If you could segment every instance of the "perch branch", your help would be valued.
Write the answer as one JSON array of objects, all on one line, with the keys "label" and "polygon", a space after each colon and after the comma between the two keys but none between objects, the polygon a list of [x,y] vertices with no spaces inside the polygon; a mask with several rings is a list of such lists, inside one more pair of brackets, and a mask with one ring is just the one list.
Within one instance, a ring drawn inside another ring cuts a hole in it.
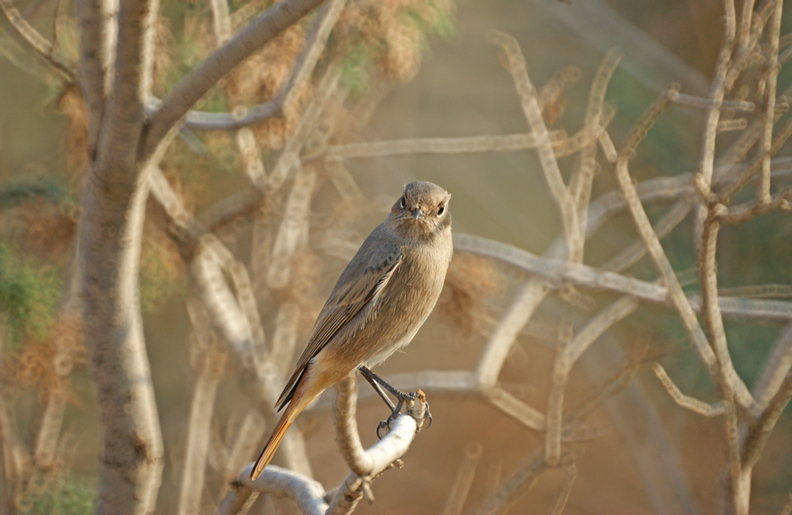
[{"label": "perch branch", "polygon": [[362,477],[354,472],[350,473],[338,489],[325,515],[339,515],[351,513],[363,495],[366,488],[371,479],[377,476],[388,468],[394,462],[405,454],[416,434],[418,427],[415,419],[407,414],[402,414],[395,421],[390,432],[382,439],[366,450],[366,454],[370,456],[372,467],[369,475]]},{"label": "perch branch", "polygon": [[366,452],[360,441],[356,420],[357,387],[356,372],[353,372],[336,385],[337,393],[337,399],[333,411],[333,418],[337,442],[341,453],[351,470],[360,477],[369,477],[374,468],[373,457]]},{"label": "perch branch", "polygon": [[249,479],[253,464],[246,465],[232,485],[231,489],[220,505],[218,512],[222,515],[234,515],[238,513],[245,513],[242,509],[252,492],[265,493],[288,498],[294,500],[303,515],[322,515],[326,513],[328,506],[324,499],[325,493],[324,489],[320,483],[302,474],[270,464],[254,482]]}]

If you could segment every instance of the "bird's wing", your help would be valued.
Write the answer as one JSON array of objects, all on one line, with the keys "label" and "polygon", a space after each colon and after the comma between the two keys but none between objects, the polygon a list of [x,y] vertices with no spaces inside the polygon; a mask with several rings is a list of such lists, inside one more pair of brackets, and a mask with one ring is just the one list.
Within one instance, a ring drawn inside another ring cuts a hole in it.
[{"label": "bird's wing", "polygon": [[379,294],[386,285],[401,262],[403,254],[396,243],[380,243],[368,259],[361,251],[369,243],[376,245],[375,241],[365,243],[342,274],[319,315],[306,345],[287,384],[276,403],[278,410],[282,409],[291,399],[297,384],[303,375],[310,360],[320,352],[333,336],[353,319],[369,304],[375,302]]}]

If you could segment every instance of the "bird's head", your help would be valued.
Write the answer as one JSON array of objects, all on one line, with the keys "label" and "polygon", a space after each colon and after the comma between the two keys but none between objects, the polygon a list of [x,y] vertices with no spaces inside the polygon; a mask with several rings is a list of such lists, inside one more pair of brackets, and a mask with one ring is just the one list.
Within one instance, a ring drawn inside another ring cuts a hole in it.
[{"label": "bird's head", "polygon": [[403,194],[396,202],[392,208],[389,218],[389,222],[397,233],[402,237],[414,239],[430,239],[441,232],[450,228],[451,218],[448,205],[451,195],[444,189],[432,183],[417,181],[405,185]]}]

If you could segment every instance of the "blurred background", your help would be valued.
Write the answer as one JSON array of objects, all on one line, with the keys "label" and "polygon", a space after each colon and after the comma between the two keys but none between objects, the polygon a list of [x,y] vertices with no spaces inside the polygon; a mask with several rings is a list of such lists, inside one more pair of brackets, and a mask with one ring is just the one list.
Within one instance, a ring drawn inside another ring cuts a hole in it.
[{"label": "blurred background", "polygon": [[[373,103],[369,122],[359,128],[349,121],[338,142],[509,134],[528,131],[512,79],[487,36],[495,29],[517,38],[537,89],[570,66],[580,79],[560,96],[546,122],[571,134],[582,129],[591,82],[607,51],[619,46],[625,54],[608,87],[606,100],[618,109],[608,130],[618,149],[642,113],[670,83],[679,83],[684,94],[707,97],[722,34],[723,1],[715,0],[572,0],[571,5],[545,0],[457,0],[426,30],[402,69],[387,69],[369,54],[359,58],[390,81],[357,77],[359,63],[347,64],[351,104]],[[4,25],[0,64],[0,307],[3,325],[3,397],[10,421],[23,445],[34,446],[43,405],[55,386],[52,339],[64,329],[58,316],[80,211],[85,123],[75,88],[44,79],[36,64],[20,58],[19,45]],[[343,252],[320,252],[323,238],[342,233],[352,251],[385,216],[407,181],[432,180],[452,193],[453,230],[504,242],[541,256],[563,233],[561,219],[533,150],[347,159],[344,165],[363,193],[360,205],[347,206],[326,175],[319,174],[310,217],[309,253],[304,254],[297,351],[301,348],[317,312],[348,259]],[[601,437],[575,445],[577,476],[564,513],[712,513],[720,509],[728,458],[722,419],[701,417],[676,406],[645,364],[624,387],[603,400],[591,420]],[[361,502],[357,513],[441,513],[467,449],[479,457],[465,510],[471,513],[542,444],[542,437],[478,398],[428,392],[435,424],[418,434],[400,470],[389,471],[373,485],[376,503]],[[157,513],[175,512],[181,482],[187,424],[196,375],[186,300],[195,294],[186,268],[156,206],[150,206],[141,265],[141,303],[166,457]],[[395,355],[379,369],[384,375],[429,370],[473,370],[494,324],[527,276],[510,268],[473,262],[463,256],[458,262],[474,280],[444,294],[437,310],[406,352]],[[607,383],[626,361],[660,359],[683,392],[712,402],[718,396],[673,311],[646,305],[600,337],[572,371],[566,403],[573,406]],[[85,355],[78,350],[68,392],[61,446],[64,452],[54,478],[22,504],[21,513],[90,513],[99,468],[100,426]],[[555,350],[565,331],[575,331],[598,310],[551,295],[517,338],[499,378],[509,392],[542,412],[546,407]],[[196,131],[174,142],[161,167],[190,210],[196,214],[248,184],[232,135]],[[722,232],[718,253],[720,285],[792,284],[792,223],[788,215],[772,214]],[[674,106],[662,115],[632,161],[630,171],[637,181],[697,171],[706,111]],[[160,96],[215,45],[208,3],[170,0],[162,2],[161,54],[155,93]],[[754,473],[751,507],[753,513],[780,513],[792,486],[792,415],[784,413]],[[349,471],[337,451],[326,400],[299,421],[315,477],[329,489],[341,482]],[[728,321],[726,329],[735,367],[749,387],[758,375],[783,324]],[[72,0],[21,0],[14,5],[49,38],[55,26],[62,48],[76,48]],[[229,361],[221,377],[212,423],[213,441],[226,439],[248,404]],[[622,212],[587,244],[585,263],[598,267],[637,239],[630,219]],[[550,513],[567,472],[562,468],[545,473],[508,513]],[[694,275],[693,217],[686,218],[662,243],[677,273]],[[251,223],[240,222],[220,238],[251,271],[256,286]],[[378,400],[369,396],[361,400],[358,419],[365,447],[376,441],[375,426],[388,413]],[[293,126],[271,124],[257,132],[266,169],[280,149],[277,132],[289,133]],[[225,481],[210,453],[202,510],[212,511]],[[267,333],[284,296],[257,288],[263,324]],[[612,169],[603,165],[593,184],[592,199],[617,188]],[[467,325],[453,294],[466,287],[475,298],[463,306],[477,314]],[[627,272],[646,281],[658,276],[646,257]],[[227,111],[228,102],[215,92],[200,108]],[[586,291],[584,297],[596,305],[617,297]],[[558,160],[566,178],[578,161],[572,156]],[[243,79],[233,76],[226,85],[245,97]],[[262,79],[252,95],[272,95],[272,85]],[[779,92],[792,83],[792,72],[781,69]],[[783,16],[781,35],[792,29],[792,10]],[[653,221],[665,211],[665,205],[647,209]],[[262,70],[269,69],[271,56],[256,63]],[[244,8],[241,2],[231,2],[232,13]],[[264,499],[253,510],[271,509]]]}]

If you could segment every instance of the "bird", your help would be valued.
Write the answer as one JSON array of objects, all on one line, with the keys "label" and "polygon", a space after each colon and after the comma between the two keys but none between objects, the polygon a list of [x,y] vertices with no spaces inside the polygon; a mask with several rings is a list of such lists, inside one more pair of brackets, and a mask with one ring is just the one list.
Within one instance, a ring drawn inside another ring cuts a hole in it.
[{"label": "bird", "polygon": [[[374,386],[373,378],[382,381],[368,370],[410,343],[433,309],[440,295],[453,252],[449,206],[451,195],[443,188],[430,182],[416,181],[405,185],[401,196],[393,205],[386,219],[370,233],[340,276],[317,318],[306,344],[286,385],[276,403],[278,411],[285,409],[250,474],[250,479],[255,480],[270,462],[286,431],[314,398],[358,368]],[[390,392],[399,392],[389,387]]]}]

